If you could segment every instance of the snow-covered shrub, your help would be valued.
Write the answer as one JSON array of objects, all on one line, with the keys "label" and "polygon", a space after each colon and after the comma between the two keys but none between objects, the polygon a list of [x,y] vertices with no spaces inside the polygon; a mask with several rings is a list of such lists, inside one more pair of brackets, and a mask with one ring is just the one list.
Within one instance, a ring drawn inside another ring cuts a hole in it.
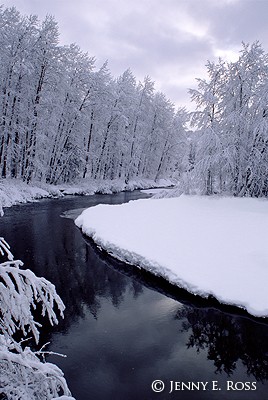
[{"label": "snow-covered shrub", "polygon": [[37,304],[41,305],[42,315],[48,317],[51,325],[58,324],[58,319],[55,311],[56,307],[62,317],[65,306],[55,290],[55,286],[45,279],[37,277],[32,271],[19,269],[24,264],[19,260],[15,260],[6,241],[0,237],[0,259],[4,260],[0,264],[0,395],[5,395],[8,399],[17,400],[50,400],[60,395],[71,396],[61,370],[55,365],[44,361],[45,353],[42,348],[39,352],[34,352],[28,347],[24,347],[25,340],[19,343],[13,337],[18,330],[22,332],[25,337],[32,334],[37,344],[39,339],[39,329],[41,325],[33,317],[32,310],[36,309]]}]

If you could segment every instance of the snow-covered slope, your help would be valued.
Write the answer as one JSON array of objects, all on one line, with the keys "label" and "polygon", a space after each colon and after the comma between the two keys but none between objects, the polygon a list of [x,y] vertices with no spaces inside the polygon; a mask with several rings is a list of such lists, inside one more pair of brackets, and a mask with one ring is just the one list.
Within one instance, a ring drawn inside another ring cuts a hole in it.
[{"label": "snow-covered slope", "polygon": [[192,292],[204,296],[211,294],[224,303],[244,307],[250,313],[256,316],[268,316],[268,293],[267,289],[268,273],[268,201],[248,198],[216,198],[182,196],[178,198],[139,200],[120,205],[100,205],[86,210],[76,219],[75,224],[98,244],[116,257],[129,263],[143,267]]}]

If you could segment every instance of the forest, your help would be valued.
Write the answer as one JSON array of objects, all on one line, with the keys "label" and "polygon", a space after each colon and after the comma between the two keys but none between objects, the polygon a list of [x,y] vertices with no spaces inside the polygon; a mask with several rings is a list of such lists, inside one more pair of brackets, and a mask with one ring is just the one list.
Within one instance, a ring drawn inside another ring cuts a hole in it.
[{"label": "forest", "polygon": [[0,9],[0,43],[1,49],[0,74],[0,105],[1,109],[0,130],[0,177],[5,178],[19,178],[26,182],[39,181],[54,184],[88,178],[103,180],[146,178],[154,180],[173,177],[179,180],[180,190],[187,193],[215,194],[224,193],[237,196],[267,196],[267,130],[268,58],[258,41],[250,45],[243,43],[238,60],[232,63],[221,60],[207,63],[207,79],[197,79],[197,88],[189,90],[192,100],[196,105],[196,111],[190,113],[184,108],[177,109],[163,94],[155,90],[153,81],[147,76],[139,83],[129,69],[116,79],[111,76],[107,62],[98,69],[95,65],[95,58],[85,53],[75,44],[60,46],[57,22],[50,15],[41,23],[36,16],[23,16],[14,8]]},{"label": "forest", "polygon": [[112,77],[106,63],[98,70],[95,66],[95,59],[82,51],[77,45],[60,46],[58,27],[53,17],[47,17],[41,24],[36,16],[24,17],[14,8],[2,9],[0,15],[0,45],[2,50],[0,66],[1,115],[0,132],[0,177],[5,178],[20,178],[28,183],[34,180],[55,184],[62,182],[72,182],[77,178],[107,179],[132,179],[138,177],[157,179],[174,174],[178,158],[180,136],[183,131],[184,115],[183,111],[176,112],[172,103],[161,93],[155,91],[153,82],[149,77],[145,77],[143,82],[137,82],[129,69],[116,79]]}]

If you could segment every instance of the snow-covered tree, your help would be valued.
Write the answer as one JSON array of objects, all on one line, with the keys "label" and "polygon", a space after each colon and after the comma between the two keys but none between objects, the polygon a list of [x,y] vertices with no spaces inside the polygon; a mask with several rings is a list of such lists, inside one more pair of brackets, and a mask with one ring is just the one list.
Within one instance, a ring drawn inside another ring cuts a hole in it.
[{"label": "snow-covered tree", "polygon": [[227,63],[220,60],[218,64],[208,62],[208,80],[199,80],[198,90],[191,90],[192,98],[197,104],[197,111],[192,114],[192,122],[197,130],[194,143],[195,147],[195,163],[191,175],[193,187],[197,188],[203,193],[210,194],[223,192],[237,196],[266,196],[268,192],[267,169],[267,98],[268,76],[268,56],[264,52],[258,41],[251,45],[243,44],[238,61],[231,63]]},{"label": "snow-covered tree", "polygon": [[202,193],[211,194],[216,190],[216,186],[218,185],[219,177],[222,173],[222,167],[223,161],[222,152],[223,140],[220,125],[222,118],[221,102],[222,86],[225,79],[225,65],[221,60],[218,64],[209,62],[207,65],[209,80],[198,79],[198,90],[189,90],[193,101],[197,102],[198,111],[192,113],[192,125],[198,129],[199,135],[195,137],[198,141],[195,153],[195,163],[192,171],[195,175],[195,184],[200,187]]},{"label": "snow-covered tree", "polygon": [[[52,325],[57,324],[58,320],[55,307],[63,317],[64,306],[53,285],[45,279],[36,277],[32,271],[19,268],[24,264],[19,260],[15,260],[6,241],[0,237],[0,256],[3,260],[0,264],[0,393],[9,399],[20,400],[49,400],[62,395],[71,396],[62,372],[56,365],[44,361],[45,352],[43,348],[35,352],[25,345],[30,337],[29,335],[33,336],[37,344],[39,339],[40,323],[34,319],[33,310],[40,309],[43,317],[47,316]],[[14,339],[14,333],[20,332],[26,339],[19,342]]]}]

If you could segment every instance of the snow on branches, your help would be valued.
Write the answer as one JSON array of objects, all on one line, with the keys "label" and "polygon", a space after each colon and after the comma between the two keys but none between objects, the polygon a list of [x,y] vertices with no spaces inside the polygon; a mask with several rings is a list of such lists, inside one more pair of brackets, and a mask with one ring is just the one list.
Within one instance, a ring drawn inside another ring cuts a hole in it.
[{"label": "snow on branches", "polygon": [[32,271],[19,269],[24,264],[19,260],[15,260],[6,241],[0,237],[0,258],[8,259],[0,264],[0,394],[5,394],[8,399],[20,400],[41,399],[52,399],[60,395],[70,395],[63,373],[56,365],[41,361],[37,356],[43,356],[45,352],[32,352],[29,347],[23,348],[22,344],[15,341],[13,337],[15,332],[20,331],[25,335],[32,334],[38,344],[40,323],[35,320],[32,312],[40,303],[42,316],[47,316],[52,325],[57,324],[58,320],[55,310],[57,308],[62,318],[65,307],[55,290],[55,286],[45,279],[36,277]]},{"label": "snow on branches", "polygon": [[59,393],[70,394],[62,372],[55,364],[40,361],[36,354],[31,351],[28,346],[23,350],[19,343],[15,343],[11,340],[5,338],[4,335],[0,335],[0,392],[4,393],[8,399],[17,400],[37,400],[52,399],[56,397]]},{"label": "snow on branches", "polygon": [[54,308],[56,304],[62,317],[65,306],[56,292],[55,286],[45,279],[36,277],[34,273],[28,269],[24,270],[18,268],[24,264],[19,260],[14,260],[8,245],[3,238],[0,238],[0,246],[1,252],[5,251],[9,260],[0,264],[0,310],[1,314],[0,323],[0,328],[2,332],[6,333],[11,337],[17,329],[21,329],[24,335],[31,332],[38,344],[39,334],[38,329],[41,325],[33,319],[32,309],[35,309],[37,303],[41,303],[42,307],[42,316],[48,316],[51,325],[57,324],[58,320]]}]

